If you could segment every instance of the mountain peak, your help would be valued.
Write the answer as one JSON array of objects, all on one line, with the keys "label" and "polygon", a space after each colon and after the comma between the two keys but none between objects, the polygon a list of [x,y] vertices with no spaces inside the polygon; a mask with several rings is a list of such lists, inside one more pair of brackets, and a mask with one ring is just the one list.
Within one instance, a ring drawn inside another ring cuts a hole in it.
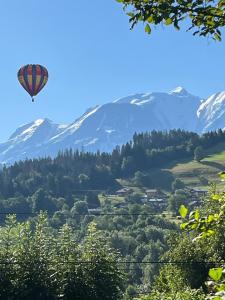
[{"label": "mountain peak", "polygon": [[32,123],[35,124],[37,126],[39,126],[43,124],[44,123],[52,124],[53,122],[53,121],[47,118],[41,118],[36,120]]},{"label": "mountain peak", "polygon": [[177,87],[168,93],[172,94],[176,94],[181,96],[185,96],[190,95],[186,89],[183,87],[179,86]]}]

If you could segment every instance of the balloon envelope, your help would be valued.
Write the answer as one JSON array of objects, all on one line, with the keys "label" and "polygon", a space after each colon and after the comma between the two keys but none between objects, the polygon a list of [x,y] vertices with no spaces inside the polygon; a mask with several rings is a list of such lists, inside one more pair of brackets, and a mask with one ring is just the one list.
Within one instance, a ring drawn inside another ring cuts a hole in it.
[{"label": "balloon envelope", "polygon": [[48,72],[46,68],[40,65],[36,64],[30,64],[20,68],[18,72],[18,79],[20,83],[23,87],[30,95],[31,97],[35,96],[43,89],[46,84],[48,80]]}]

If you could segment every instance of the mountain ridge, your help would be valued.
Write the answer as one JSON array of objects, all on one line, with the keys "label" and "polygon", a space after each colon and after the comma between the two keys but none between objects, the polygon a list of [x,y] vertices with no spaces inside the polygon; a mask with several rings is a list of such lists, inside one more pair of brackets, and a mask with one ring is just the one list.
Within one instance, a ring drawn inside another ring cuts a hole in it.
[{"label": "mountain ridge", "polygon": [[135,132],[144,132],[142,131],[181,129],[201,133],[214,130],[225,127],[225,120],[223,117],[225,113],[225,92],[220,92],[215,94],[204,100],[200,97],[190,94],[187,90],[182,87],[178,87],[168,93],[162,92],[139,93],[120,98],[108,103],[90,108],[80,117],[70,124],[64,125],[56,124],[47,118],[41,119],[19,126],[6,142],[0,143],[0,163],[11,163],[17,160],[47,156],[55,156],[59,151],[67,148],[78,149],[88,151],[103,151],[110,152],[115,146],[123,144],[130,140]]}]

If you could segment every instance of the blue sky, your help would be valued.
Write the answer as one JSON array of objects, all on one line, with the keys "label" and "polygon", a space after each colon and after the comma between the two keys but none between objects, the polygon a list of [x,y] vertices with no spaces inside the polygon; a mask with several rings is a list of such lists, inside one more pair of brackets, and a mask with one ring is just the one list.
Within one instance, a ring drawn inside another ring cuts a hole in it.
[{"label": "blue sky", "polygon": [[[58,123],[68,123],[73,121],[89,107],[108,102],[120,97],[139,92],[162,91],[168,91],[177,86],[184,86],[189,92],[204,97],[225,89],[225,36],[221,43],[208,39],[194,37],[183,29],[179,32],[172,28],[162,27],[156,29],[151,36],[145,34],[141,24],[135,30],[130,31],[127,17],[121,9],[121,5],[114,0],[62,0],[23,0],[19,1],[9,0],[2,3],[0,13],[0,47],[1,83],[0,96],[1,106],[0,129],[0,141],[5,141],[14,130],[21,124],[40,118],[47,117]],[[29,96],[18,84],[16,75],[19,67],[29,63],[40,63],[48,68],[50,77],[47,87],[37,96],[35,104],[31,103]]]}]

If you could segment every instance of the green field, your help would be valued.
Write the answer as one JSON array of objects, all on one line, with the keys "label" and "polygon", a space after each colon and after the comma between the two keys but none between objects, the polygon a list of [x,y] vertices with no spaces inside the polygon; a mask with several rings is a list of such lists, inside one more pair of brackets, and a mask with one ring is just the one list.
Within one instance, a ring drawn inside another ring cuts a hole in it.
[{"label": "green field", "polygon": [[214,182],[218,184],[217,185],[222,187],[223,183],[219,178],[218,173],[225,170],[225,143],[211,149],[206,156],[201,162],[193,161],[195,160],[179,162],[165,169],[166,170],[172,173],[175,178],[179,178],[186,184],[190,186],[195,186],[202,187],[209,186],[204,182],[204,178],[210,182]]}]

